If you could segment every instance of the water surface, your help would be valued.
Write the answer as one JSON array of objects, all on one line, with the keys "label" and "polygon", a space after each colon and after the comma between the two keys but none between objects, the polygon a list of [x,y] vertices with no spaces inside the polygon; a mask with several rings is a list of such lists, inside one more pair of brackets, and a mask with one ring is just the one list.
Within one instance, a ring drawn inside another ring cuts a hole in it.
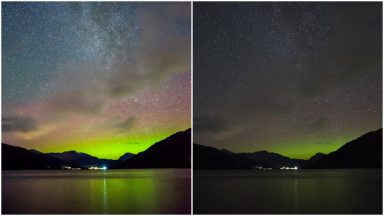
[{"label": "water surface", "polygon": [[311,214],[361,214],[382,213],[382,170],[357,169],[359,170],[300,170],[296,171],[290,170],[252,171],[254,170],[212,171],[194,171],[193,198],[194,196],[194,214],[201,214]]},{"label": "water surface", "polygon": [[143,169],[141,170],[122,170],[92,171],[88,170],[70,171],[2,171],[2,213],[23,214],[161,214],[190,214],[190,169]]}]

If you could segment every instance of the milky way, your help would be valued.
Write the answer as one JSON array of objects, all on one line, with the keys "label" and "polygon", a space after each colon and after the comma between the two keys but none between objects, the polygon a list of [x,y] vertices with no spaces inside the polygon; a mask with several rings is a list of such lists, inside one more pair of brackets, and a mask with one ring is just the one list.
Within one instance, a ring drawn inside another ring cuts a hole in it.
[{"label": "milky way", "polygon": [[35,149],[45,152],[59,152],[67,150],[75,150],[106,158],[117,158],[126,152],[137,153],[144,150],[152,144],[176,132],[190,127],[190,3],[140,3],[136,2],[100,3],[44,3],[40,2],[24,3],[2,3],[2,109],[2,141],[9,144]]},{"label": "milky way", "polygon": [[274,151],[291,157],[306,158],[318,152],[328,153],[335,150],[343,144],[365,133],[382,127],[382,4],[378,2],[362,3],[255,3],[200,3],[194,3],[194,105],[194,142],[219,148],[224,148],[237,152],[251,152],[261,150]]}]

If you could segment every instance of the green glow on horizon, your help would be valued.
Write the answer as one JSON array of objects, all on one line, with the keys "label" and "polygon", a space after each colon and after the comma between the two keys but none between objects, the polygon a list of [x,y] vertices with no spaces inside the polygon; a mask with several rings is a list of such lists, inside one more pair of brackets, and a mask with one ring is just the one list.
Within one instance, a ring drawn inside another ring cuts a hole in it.
[{"label": "green glow on horizon", "polygon": [[38,150],[46,153],[51,152],[61,152],[73,150],[80,152],[86,153],[99,158],[110,159],[117,159],[124,154],[128,152],[136,154],[145,150],[157,142],[162,140],[177,132],[178,131],[162,131],[162,132],[150,134],[140,134],[128,135],[124,134],[112,136],[108,136],[89,139],[85,139],[81,140],[80,139],[68,140],[64,143],[58,143],[47,145],[42,146],[36,150]]},{"label": "green glow on horizon", "polygon": [[348,142],[353,140],[360,135],[348,135],[350,136],[338,137],[334,137],[326,139],[318,140],[313,140],[305,139],[293,141],[288,142],[281,146],[277,146],[272,148],[268,151],[274,152],[291,158],[304,159],[308,159],[312,156],[317,153],[323,153],[327,154],[336,150]]},{"label": "green glow on horizon", "polygon": [[[321,137],[315,138],[311,137],[295,138],[288,139],[284,142],[279,142],[269,143],[263,146],[249,146],[246,148],[239,148],[235,149],[227,148],[228,150],[239,153],[242,152],[248,152],[265,151],[277,153],[290,158],[299,159],[308,159],[317,153],[323,153],[327,154],[331,152],[335,151],[345,144],[361,136],[363,133],[357,131],[343,136],[335,135],[327,137]],[[225,147],[222,148],[226,149]]]}]

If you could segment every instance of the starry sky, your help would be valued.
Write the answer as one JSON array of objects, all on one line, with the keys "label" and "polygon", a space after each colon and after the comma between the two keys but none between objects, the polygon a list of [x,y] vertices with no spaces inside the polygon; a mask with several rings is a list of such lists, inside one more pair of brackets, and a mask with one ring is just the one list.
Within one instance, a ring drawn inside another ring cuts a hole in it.
[{"label": "starry sky", "polygon": [[60,152],[70,150],[80,151],[102,158],[116,159],[127,152],[136,153],[143,151],[154,143],[174,133],[191,127],[191,73],[190,64],[191,24],[190,2],[160,2],[156,3],[122,2],[109,3],[103,2],[54,2],[10,2],[2,4],[2,142],[44,152]]},{"label": "starry sky", "polygon": [[324,2],[317,3],[299,2],[273,2],[221,3],[194,2],[193,38],[193,85],[193,108],[194,142],[218,148],[223,148],[236,152],[250,152],[265,150],[276,152],[290,157],[306,159],[318,152],[329,153],[347,142],[365,133],[382,127],[382,2],[363,3],[359,2],[348,3]]}]

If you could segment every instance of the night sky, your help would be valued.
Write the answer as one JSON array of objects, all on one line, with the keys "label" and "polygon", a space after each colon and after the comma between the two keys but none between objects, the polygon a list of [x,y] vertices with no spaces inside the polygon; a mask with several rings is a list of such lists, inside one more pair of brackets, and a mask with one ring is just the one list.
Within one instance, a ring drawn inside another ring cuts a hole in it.
[{"label": "night sky", "polygon": [[176,132],[190,128],[191,96],[190,46],[191,40],[190,3],[142,3],[136,2],[126,3],[51,3],[22,3],[2,3],[2,141],[9,144],[46,152],[60,152],[68,150],[75,150],[91,154],[98,157],[115,159],[127,152],[136,153],[144,150],[154,143]]},{"label": "night sky", "polygon": [[360,3],[263,3],[259,2],[235,3],[200,3],[194,3],[193,62],[194,142],[219,148],[223,148],[236,152],[250,152],[265,150],[276,152],[290,157],[307,158],[318,152],[328,153],[335,150],[343,144],[365,133],[382,127],[382,2]]}]

